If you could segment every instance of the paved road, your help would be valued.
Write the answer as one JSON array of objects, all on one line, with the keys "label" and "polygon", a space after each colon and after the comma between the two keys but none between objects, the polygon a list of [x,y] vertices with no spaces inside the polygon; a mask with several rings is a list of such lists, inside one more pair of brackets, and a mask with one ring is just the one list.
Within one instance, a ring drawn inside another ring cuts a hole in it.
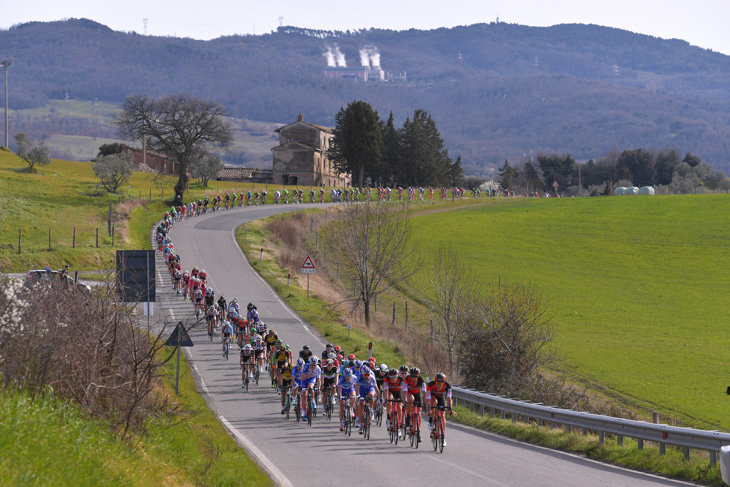
[{"label": "paved road", "polygon": [[[447,431],[448,445],[443,454],[436,454],[425,441],[417,451],[402,443],[396,446],[390,444],[384,427],[374,427],[369,442],[355,434],[348,438],[339,432],[337,422],[316,417],[311,427],[281,417],[278,397],[264,380],[260,386],[252,385],[248,394],[241,389],[241,379],[235,350],[229,362],[222,359],[219,340],[209,342],[202,325],[190,331],[195,347],[186,349],[201,391],[212,409],[241,445],[261,463],[281,485],[307,486],[332,484],[334,479],[367,480],[369,485],[391,485],[405,481],[427,479],[444,486],[585,486],[602,485],[627,486],[690,485],[602,464],[577,456],[536,447],[492,434],[450,424]],[[229,210],[177,223],[171,233],[176,252],[180,254],[185,268],[196,266],[207,271],[217,295],[222,292],[228,300],[237,297],[244,308],[249,301],[256,303],[262,319],[297,351],[306,343],[317,353],[324,349],[324,342],[311,327],[296,315],[254,271],[235,242],[234,229],[251,220],[312,205],[285,205]],[[157,299],[171,326],[178,321],[193,322],[192,306],[172,292],[159,254],[157,263],[159,280]]]}]

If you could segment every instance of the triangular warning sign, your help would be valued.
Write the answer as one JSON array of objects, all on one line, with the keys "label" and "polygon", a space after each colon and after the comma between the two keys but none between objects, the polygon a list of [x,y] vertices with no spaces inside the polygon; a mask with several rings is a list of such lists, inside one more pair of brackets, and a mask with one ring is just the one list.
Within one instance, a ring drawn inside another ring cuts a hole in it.
[{"label": "triangular warning sign", "polygon": [[174,329],[170,336],[165,343],[166,346],[178,346],[178,340],[180,340],[180,346],[185,347],[192,347],[193,343],[188,334],[188,333],[183,324],[181,320]]},{"label": "triangular warning sign", "polygon": [[315,269],[315,266],[313,262],[309,256],[308,256],[302,266],[302,269]]}]

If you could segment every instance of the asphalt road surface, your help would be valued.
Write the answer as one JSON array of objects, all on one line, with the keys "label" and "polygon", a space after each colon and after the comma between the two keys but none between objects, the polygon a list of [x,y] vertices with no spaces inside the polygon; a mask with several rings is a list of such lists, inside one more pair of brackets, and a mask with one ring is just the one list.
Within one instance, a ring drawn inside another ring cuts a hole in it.
[{"label": "asphalt road surface", "polygon": [[[228,362],[222,358],[220,336],[210,342],[202,325],[194,326],[190,334],[195,347],[185,349],[196,376],[199,390],[233,436],[270,474],[279,485],[323,486],[341,482],[365,482],[369,485],[392,485],[427,480],[431,485],[454,486],[646,486],[689,485],[600,463],[577,456],[530,445],[496,435],[449,423],[446,434],[448,444],[441,455],[433,451],[424,420],[423,442],[418,449],[411,448],[408,442],[391,445],[384,427],[373,426],[370,440],[365,440],[354,431],[350,438],[341,433],[334,417],[329,423],[323,415],[314,418],[311,427],[280,415],[280,400],[270,387],[270,382],[263,377],[259,386],[251,383],[249,393],[242,390],[237,347],[233,345]],[[207,271],[210,283],[218,296],[222,293],[227,299],[237,298],[243,310],[249,301],[256,304],[262,320],[290,345],[296,354],[307,343],[319,357],[326,343],[311,326],[298,317],[254,271],[235,241],[234,230],[246,222],[274,214],[315,206],[305,204],[239,208],[197,217],[175,224],[171,232],[176,253],[180,254],[184,270],[196,266]],[[193,305],[172,292],[169,276],[158,251],[157,266],[157,305],[167,321],[168,334],[176,322],[194,323]]]}]

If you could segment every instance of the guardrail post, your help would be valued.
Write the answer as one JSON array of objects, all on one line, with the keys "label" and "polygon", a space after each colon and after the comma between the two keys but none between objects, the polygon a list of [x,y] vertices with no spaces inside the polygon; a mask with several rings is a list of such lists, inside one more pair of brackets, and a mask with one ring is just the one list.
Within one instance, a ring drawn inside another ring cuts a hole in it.
[{"label": "guardrail post", "polygon": [[642,439],[637,439],[638,448],[639,450],[643,450],[644,446],[644,440]]},{"label": "guardrail post", "polygon": [[582,435],[585,436],[587,435],[587,428],[582,428]]},{"label": "guardrail post", "polygon": [[503,421],[506,417],[506,414],[504,410],[499,411],[501,412],[501,419],[503,419]]},{"label": "guardrail post", "polygon": [[566,429],[566,432],[571,433],[572,431],[572,426],[570,425],[565,425]]},{"label": "guardrail post", "polygon": [[484,405],[480,405],[480,416],[484,417]]},{"label": "guardrail post", "polygon": [[624,437],[623,435],[617,435],[617,443],[620,447],[621,446],[623,445],[623,441]]},{"label": "guardrail post", "polygon": [[690,458],[690,448],[688,447],[684,447],[684,456],[685,460],[689,460]]},{"label": "guardrail post", "polygon": [[710,462],[712,466],[716,465],[717,461],[717,453],[714,451],[710,451]]},{"label": "guardrail post", "polygon": [[542,419],[538,419],[538,426],[542,427],[544,424]]},{"label": "guardrail post", "polygon": [[666,452],[666,446],[663,442],[659,444],[660,450],[660,455],[664,455]]},{"label": "guardrail post", "polygon": [[605,442],[605,432],[601,431],[599,433],[599,443],[602,444]]},{"label": "guardrail post", "polygon": [[513,413],[511,414],[512,418],[512,422],[513,424],[517,422],[517,414]]}]

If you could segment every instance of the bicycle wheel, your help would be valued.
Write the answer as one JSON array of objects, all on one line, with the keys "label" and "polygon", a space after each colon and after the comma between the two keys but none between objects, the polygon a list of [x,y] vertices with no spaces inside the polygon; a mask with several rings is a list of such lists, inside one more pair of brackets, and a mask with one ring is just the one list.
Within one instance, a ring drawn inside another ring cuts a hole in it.
[{"label": "bicycle wheel", "polygon": [[311,426],[313,410],[312,412],[312,399],[310,395],[307,400],[307,420],[308,426]]},{"label": "bicycle wheel", "polygon": [[407,430],[410,442],[410,447],[414,447],[415,442],[416,438],[415,429],[415,419],[411,414],[410,424],[407,428]]},{"label": "bicycle wheel", "polygon": [[400,434],[399,423],[399,418],[397,413],[393,407],[391,415],[391,428],[394,439],[393,443],[396,445],[398,444]]},{"label": "bicycle wheel", "polygon": [[249,389],[249,381],[250,383],[249,377],[249,373],[248,368],[245,373],[245,389],[247,393]]},{"label": "bicycle wheel", "polygon": [[438,424],[437,422],[437,418],[434,418],[433,420],[435,424],[433,430],[431,430],[431,435],[433,450],[436,451],[438,450],[438,443],[437,428]]},{"label": "bicycle wheel", "polygon": [[290,418],[291,398],[287,393],[287,396],[285,400],[285,415],[287,420],[291,419]]},{"label": "bicycle wheel", "polygon": [[297,395],[297,398],[295,402],[295,414],[297,423],[301,422],[301,412],[299,395]]},{"label": "bicycle wheel", "polygon": [[444,425],[443,422],[444,420],[442,419],[439,424],[440,431],[439,436],[439,453],[443,453],[445,437]]},{"label": "bicycle wheel", "polygon": [[[416,437],[415,442],[415,447],[417,450],[420,442],[421,442],[420,437],[420,428],[417,423],[418,422],[414,423],[414,429],[415,433],[414,436]],[[417,419],[414,415],[413,421],[414,421],[418,420]]]},{"label": "bicycle wheel", "polygon": [[255,382],[258,387],[259,384],[259,375],[260,377],[259,368],[257,364],[255,367]]},{"label": "bicycle wheel", "polygon": [[229,346],[228,341],[226,341],[225,346],[225,359],[228,360],[229,354]]}]

